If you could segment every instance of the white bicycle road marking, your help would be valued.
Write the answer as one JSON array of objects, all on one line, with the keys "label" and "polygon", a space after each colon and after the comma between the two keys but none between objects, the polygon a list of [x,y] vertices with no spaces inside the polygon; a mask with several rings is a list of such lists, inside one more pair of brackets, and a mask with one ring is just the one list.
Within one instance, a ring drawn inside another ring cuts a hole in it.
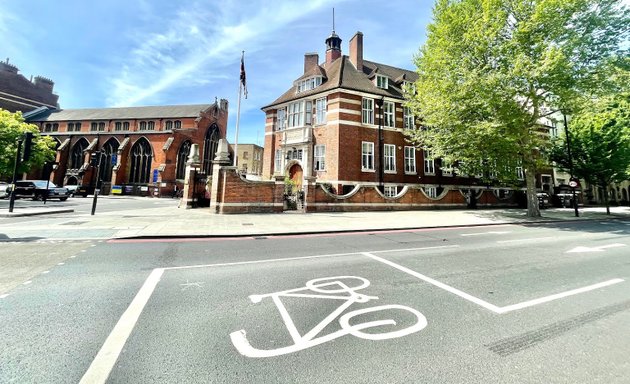
[{"label": "white bicycle road marking", "polygon": [[[373,254],[406,251],[435,250],[443,248],[460,247],[457,245],[450,246],[422,247],[415,248],[382,250],[367,252],[352,252],[332,254],[305,256],[247,261],[159,268],[153,270],[132,302],[123,314],[95,357],[80,383],[105,383],[140,315],[154,291],[164,272],[168,270],[186,270],[202,268],[216,268],[278,262],[283,262],[363,255],[391,266],[411,275],[431,283],[468,300],[466,296],[478,300],[481,306],[499,314],[521,309],[569,295],[580,293],[625,281],[621,279],[616,279],[566,292],[505,307],[498,307],[460,291],[462,295],[453,292],[453,288],[447,285],[436,281],[427,277],[409,269],[376,256]],[[411,310],[411,308],[393,305],[369,308],[373,311],[388,309],[398,309]],[[412,310],[420,319],[427,320],[419,312]],[[319,338],[311,341],[325,342],[329,340]],[[0,299],[6,298],[10,294],[2,294]],[[353,311],[354,316],[365,312]],[[444,286],[433,283],[436,282]],[[245,334],[243,330],[243,339]]]},{"label": "white bicycle road marking", "polygon": [[[234,331],[229,335],[238,352],[247,357],[257,358],[278,356],[303,350],[335,339],[350,334],[356,337],[368,340],[383,340],[401,337],[422,330],[427,324],[426,318],[419,312],[412,308],[400,305],[385,305],[351,311],[341,315],[345,310],[355,303],[366,303],[372,300],[379,298],[357,293],[357,291],[366,288],[370,283],[366,278],[353,276],[336,276],[310,280],[303,287],[267,294],[249,296],[250,300],[254,303],[259,303],[265,298],[271,298],[281,315],[287,329],[293,340],[294,345],[267,350],[254,348],[247,339],[245,330]],[[282,297],[298,297],[308,299],[319,299],[340,300],[344,302],[308,332],[301,336],[293,320],[281,300]],[[366,333],[362,330],[387,325],[397,325],[396,321],[392,319],[371,321],[350,326],[350,320],[356,316],[391,309],[405,310],[415,315],[417,323],[402,329],[383,333]],[[326,335],[317,337],[324,329],[338,317],[341,329]],[[348,286],[343,280],[359,280],[357,286]]]},{"label": "white bicycle road marking", "polygon": [[456,295],[498,314],[502,314],[529,307],[574,295],[594,290],[619,283],[626,281],[620,278],[616,278],[599,283],[555,294],[523,302],[502,307],[497,306],[446,284],[436,280],[393,262],[384,258],[379,257],[368,252],[363,252],[364,255],[382,263],[390,266],[401,271]]}]

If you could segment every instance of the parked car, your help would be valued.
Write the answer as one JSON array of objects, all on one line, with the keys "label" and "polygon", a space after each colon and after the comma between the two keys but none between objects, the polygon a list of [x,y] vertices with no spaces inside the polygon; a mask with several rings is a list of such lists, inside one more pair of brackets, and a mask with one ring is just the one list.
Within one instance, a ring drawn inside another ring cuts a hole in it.
[{"label": "parked car", "polygon": [[33,200],[52,199],[58,199],[61,201],[67,200],[70,195],[70,191],[64,187],[57,187],[54,183],[43,180],[22,180],[15,183],[15,193],[17,198],[31,197]]},{"label": "parked car", "polygon": [[86,187],[82,185],[78,185],[74,184],[76,185],[65,185],[65,189],[66,188],[70,191],[70,195],[73,197],[77,195],[84,196],[82,197],[87,197],[88,193],[87,187]]},{"label": "parked car", "polygon": [[550,197],[548,193],[542,192],[544,193],[537,193],[538,200],[539,204],[539,208],[544,209],[550,207]]},{"label": "parked car", "polygon": [[0,198],[7,198],[9,195],[9,184],[5,182],[0,182]]}]

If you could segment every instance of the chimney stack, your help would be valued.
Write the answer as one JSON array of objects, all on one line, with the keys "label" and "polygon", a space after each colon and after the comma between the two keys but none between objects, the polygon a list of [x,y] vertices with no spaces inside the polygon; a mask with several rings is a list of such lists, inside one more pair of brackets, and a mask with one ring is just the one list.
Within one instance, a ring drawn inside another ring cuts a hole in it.
[{"label": "chimney stack", "polygon": [[352,38],[349,43],[349,51],[350,49],[349,56],[350,60],[359,72],[363,72],[363,36],[362,32],[358,31]]},{"label": "chimney stack", "polygon": [[304,74],[305,74],[315,67],[319,65],[319,57],[317,53],[306,53],[304,59]]}]

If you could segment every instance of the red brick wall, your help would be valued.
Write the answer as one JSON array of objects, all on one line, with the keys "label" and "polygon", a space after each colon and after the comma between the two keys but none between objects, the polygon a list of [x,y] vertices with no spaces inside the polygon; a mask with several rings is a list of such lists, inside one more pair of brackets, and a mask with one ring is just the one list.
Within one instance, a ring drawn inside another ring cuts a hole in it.
[{"label": "red brick wall", "polygon": [[[380,194],[374,186],[362,186],[355,193],[344,196],[334,195],[323,190],[322,184],[309,184],[306,188],[306,195],[305,210],[310,212],[345,211],[406,210],[414,210],[444,208],[466,208],[466,197],[458,190],[448,190],[436,199],[429,198],[418,188],[410,188],[401,196],[393,198],[387,198]],[[284,186],[282,182],[268,181],[251,181],[241,178],[233,167],[222,167],[219,173],[218,180],[212,180],[219,184],[217,201],[218,213],[282,212]],[[514,199],[498,200],[491,190],[482,190],[477,204],[484,206],[515,206]]]},{"label": "red brick wall", "polygon": [[218,213],[245,213],[264,212],[268,213],[277,212],[283,212],[282,204],[283,200],[284,184],[273,181],[253,181],[247,180],[241,177],[234,167],[222,167],[218,176],[218,180],[212,180],[219,183],[219,191],[216,199],[219,206]]}]

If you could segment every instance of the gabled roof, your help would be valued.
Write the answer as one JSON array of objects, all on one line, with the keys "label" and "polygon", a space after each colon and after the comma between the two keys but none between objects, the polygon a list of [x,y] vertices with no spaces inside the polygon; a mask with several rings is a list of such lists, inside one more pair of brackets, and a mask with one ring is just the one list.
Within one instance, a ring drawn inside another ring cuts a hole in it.
[{"label": "gabled roof", "polygon": [[[325,92],[334,89],[345,89],[368,93],[377,96],[384,96],[402,99],[403,97],[401,79],[413,82],[419,78],[415,72],[365,60],[363,62],[363,71],[358,71],[347,56],[342,56],[326,66],[321,65],[316,67],[307,74],[302,75],[298,80],[308,77],[313,76],[318,69],[322,73],[325,78],[322,84],[314,89],[307,91],[296,93],[297,87],[294,85],[278,98],[268,105],[263,107],[262,110],[284,103]],[[375,73],[386,76],[390,79],[388,89],[384,89],[378,88],[370,78],[371,74],[373,79]]]},{"label": "gabled roof", "polygon": [[213,104],[200,104],[196,105],[182,105],[160,106],[131,107],[115,108],[64,109],[60,110],[53,110],[33,116],[28,121],[47,121],[102,120],[146,119],[173,118],[199,117],[201,111],[208,109]]}]

